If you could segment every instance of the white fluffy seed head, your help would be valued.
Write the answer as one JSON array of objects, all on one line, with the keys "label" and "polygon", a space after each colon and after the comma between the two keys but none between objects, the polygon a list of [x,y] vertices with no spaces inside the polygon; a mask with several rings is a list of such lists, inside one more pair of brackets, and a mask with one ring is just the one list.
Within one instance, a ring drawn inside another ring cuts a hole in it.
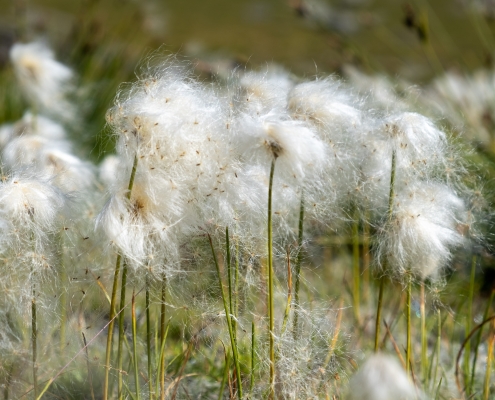
[{"label": "white fluffy seed head", "polygon": [[61,222],[61,218],[64,214],[68,206],[68,198],[45,177],[23,170],[15,171],[0,184],[0,212],[4,220],[8,221],[13,228],[9,234],[16,244],[34,242],[35,246],[43,245],[44,238],[55,231]]},{"label": "white fluffy seed head", "polygon": [[399,363],[392,357],[379,353],[373,355],[363,364],[359,370],[351,379],[347,392],[346,400],[415,400],[421,397]]},{"label": "white fluffy seed head", "polygon": [[275,110],[282,111],[286,108],[287,102],[287,95],[293,86],[293,81],[288,72],[279,67],[273,66],[267,68],[266,72],[258,72],[252,71],[241,74],[237,81],[233,86],[233,95],[232,104],[234,108],[234,112],[244,112],[254,116],[268,113]]},{"label": "white fluffy seed head", "polygon": [[41,111],[61,117],[68,120],[73,115],[73,109],[71,104],[67,100],[66,95],[71,89],[71,82],[73,78],[73,73],[71,69],[59,62],[55,60],[52,50],[42,40],[24,44],[18,43],[13,46],[10,51],[10,57],[14,66],[15,72],[24,93],[29,101]]},{"label": "white fluffy seed head", "polygon": [[384,121],[376,134],[378,138],[384,140],[384,145],[396,152],[398,170],[402,169],[405,174],[418,175],[427,175],[436,169],[440,165],[444,164],[447,146],[447,142],[445,133],[438,129],[431,120],[424,116],[416,113],[408,112],[403,113],[386,117]]},{"label": "white fluffy seed head", "polygon": [[422,280],[429,278],[435,280],[441,276],[442,269],[452,257],[452,250],[456,247],[462,245],[465,239],[462,234],[462,227],[465,223],[466,216],[464,202],[448,187],[442,184],[424,183],[418,183],[405,188],[398,192],[394,200],[392,217],[385,225],[378,239],[378,255],[382,264],[386,261],[390,272],[401,279],[408,273]]}]

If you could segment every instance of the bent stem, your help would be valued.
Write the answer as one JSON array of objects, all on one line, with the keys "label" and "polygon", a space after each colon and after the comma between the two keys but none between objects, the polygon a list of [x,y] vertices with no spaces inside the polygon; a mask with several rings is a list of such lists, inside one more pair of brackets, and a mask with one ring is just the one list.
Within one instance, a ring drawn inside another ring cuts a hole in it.
[{"label": "bent stem", "polygon": [[298,329],[299,307],[300,276],[302,257],[303,232],[304,222],[304,195],[302,195],[301,198],[299,217],[298,230],[298,252],[296,262],[296,271],[294,297],[294,305],[295,311],[294,311],[293,334],[294,340],[297,340],[298,336]]},{"label": "bent stem", "polygon": [[[109,384],[109,376],[111,352],[112,350],[114,321],[115,315],[115,306],[118,287],[118,277],[120,273],[121,260],[121,256],[119,253],[117,256],[112,289],[112,294],[110,302],[110,311],[109,316],[110,322],[108,326],[105,361],[105,373],[103,389],[103,400],[108,400]],[[137,153],[134,158],[133,164],[128,186],[128,191],[126,194],[126,198],[130,200],[133,185],[137,168],[138,160]]]},{"label": "bent stem", "polygon": [[[382,311],[383,299],[383,295],[385,283],[385,277],[383,274],[380,280],[379,295],[378,299],[376,320],[375,323],[375,340],[374,351],[377,352],[378,351],[378,347],[380,332],[381,315]],[[392,152],[391,168],[390,189],[389,193],[388,216],[388,222],[390,222],[392,218],[393,210],[393,203],[395,195],[395,186],[396,164],[396,152],[394,149]],[[386,273],[387,267],[386,260],[383,268]]]},{"label": "bent stem", "polygon": [[242,400],[242,383],[240,373],[240,367],[237,349],[236,341],[234,336],[230,314],[223,286],[220,270],[217,257],[214,248],[211,237],[208,233],[208,238],[211,249],[214,262],[217,272],[222,298],[223,303],[226,316],[229,333],[233,355],[236,375],[237,380],[238,384],[238,392],[237,390],[239,400]]}]

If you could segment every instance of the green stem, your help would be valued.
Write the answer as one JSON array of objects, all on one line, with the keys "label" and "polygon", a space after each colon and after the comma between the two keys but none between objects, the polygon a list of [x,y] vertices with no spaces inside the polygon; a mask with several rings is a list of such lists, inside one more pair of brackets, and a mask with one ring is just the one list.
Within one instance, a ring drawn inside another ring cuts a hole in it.
[{"label": "green stem", "polygon": [[[237,237],[236,242],[236,259],[235,263],[234,292],[234,307],[233,314],[236,319],[237,319],[238,313],[238,307],[239,303],[238,299],[239,293],[239,266],[240,258],[239,245],[239,241]],[[237,322],[238,321],[234,320],[234,330],[236,333],[237,327]]]},{"label": "green stem", "polygon": [[234,363],[236,371],[236,375],[238,384],[238,392],[237,390],[239,400],[242,400],[242,384],[240,372],[240,367],[238,355],[236,342],[233,331],[231,319],[225,294],[222,281],[220,270],[217,258],[212,241],[211,237],[208,233],[208,238],[212,253],[219,281],[219,285],[221,290],[222,299],[226,316],[230,339],[233,353]]},{"label": "green stem", "polygon": [[[478,350],[482,335],[483,327],[480,327],[477,333],[474,346],[474,354],[471,372],[471,376],[469,390],[471,394],[473,387],[477,360],[478,354]],[[491,293],[484,312],[483,321],[487,319],[489,314],[491,305],[495,296],[495,289],[492,289]]]},{"label": "green stem", "polygon": [[[468,311],[466,317],[465,335],[467,336],[471,332],[472,326],[473,299],[474,297],[475,273],[476,269],[477,257],[474,253],[472,257],[470,276],[470,281],[468,299]],[[467,395],[470,396],[470,390],[471,384],[469,379],[471,375],[469,369],[470,365],[471,347],[471,343],[472,342],[468,341],[465,346],[464,353],[464,361],[463,366],[464,374],[464,378],[467,390]]]},{"label": "green stem", "polygon": [[300,300],[299,296],[300,286],[300,276],[302,260],[303,231],[304,223],[304,195],[302,195],[301,198],[299,214],[298,233],[298,252],[296,261],[295,272],[294,309],[293,334],[294,340],[297,340],[298,334],[299,306]]},{"label": "green stem", "polygon": [[286,328],[289,317],[291,304],[292,302],[292,272],[291,270],[290,255],[288,251],[287,258],[287,299],[282,326],[281,331],[281,337],[285,332]]},{"label": "green stem", "polygon": [[[228,277],[228,285],[229,307],[229,313],[233,316],[234,304],[233,284],[232,279],[232,269],[230,249],[230,244],[229,231],[227,226],[225,231],[226,239],[226,258]],[[234,338],[236,338],[236,321],[231,318]]]},{"label": "green stem", "polygon": [[161,300],[160,321],[160,344],[161,348],[160,359],[160,399],[163,400],[165,399],[165,358],[164,345],[166,338],[166,293],[167,279],[165,273],[162,276]]},{"label": "green stem", "polygon": [[406,358],[406,372],[409,376],[411,368],[411,334],[411,301],[412,281],[412,277],[408,276],[407,291],[406,309],[407,317],[407,335]]},{"label": "green stem", "polygon": [[274,303],[273,284],[274,286],[273,277],[273,253],[272,222],[272,193],[275,164],[276,158],[274,158],[271,164],[270,173],[268,193],[268,269],[268,300],[269,308],[268,306],[269,316],[269,348],[270,364],[269,399],[273,400],[275,397],[275,366],[274,329]]},{"label": "green stem", "polygon": [[256,336],[255,325],[254,321],[252,321],[252,325],[251,344],[251,366],[250,387],[250,399],[254,388],[255,376],[256,360],[255,356],[256,342]]},{"label": "green stem", "polygon": [[493,356],[493,352],[495,337],[495,332],[493,320],[490,324],[490,330],[488,342],[487,357],[487,364],[485,374],[483,393],[483,400],[488,400],[489,398],[490,392],[491,372]]},{"label": "green stem", "polygon": [[105,368],[105,372],[103,392],[103,400],[108,400],[109,384],[109,379],[110,361],[112,349],[113,330],[115,322],[115,306],[117,294],[118,284],[118,278],[120,273],[121,261],[121,255],[117,254],[116,263],[113,282],[109,317],[110,321],[108,328],[107,341],[106,345]]},{"label": "green stem", "polygon": [[[382,308],[383,304],[383,295],[385,283],[385,277],[383,274],[380,280],[379,295],[378,299],[376,320],[375,323],[375,340],[374,351],[378,352],[380,331]],[[388,216],[388,222],[390,223],[393,213],[393,204],[395,196],[395,187],[396,165],[396,153],[395,148],[392,152],[391,168],[390,189],[389,193]],[[387,269],[387,262],[385,261],[383,269],[383,273],[385,273]]]},{"label": "green stem", "polygon": [[118,319],[119,334],[118,345],[117,363],[118,375],[118,396],[119,400],[123,400],[123,352],[124,330],[124,313],[126,290],[127,273],[128,269],[126,260],[124,259],[122,274],[121,288],[120,301],[120,308],[119,306],[120,313]]},{"label": "green stem", "polygon": [[35,285],[36,284],[32,283],[32,305],[31,309],[32,313],[31,324],[31,331],[32,353],[32,366],[33,384],[33,388],[34,398],[38,397],[37,367],[36,362],[37,364],[37,321],[36,298]]},{"label": "green stem", "polygon": [[152,387],[153,389],[152,378],[152,368],[151,345],[152,335],[151,328],[150,305],[149,274],[147,274],[146,279],[145,307],[146,309],[146,322],[147,336],[146,334],[147,342],[147,355],[148,373],[148,377],[149,399],[153,400],[153,392]]},{"label": "green stem", "polygon": [[377,307],[377,311],[375,323],[375,334],[374,353],[378,352],[379,348],[379,342],[380,330],[381,318],[382,310],[383,296],[385,281],[385,276],[383,275],[380,279],[379,295],[378,300]]},{"label": "green stem", "polygon": [[140,400],[139,372],[138,364],[137,341],[137,325],[136,321],[135,298],[135,291],[133,290],[132,296],[131,313],[132,325],[133,347],[134,374],[135,383],[136,399]]},{"label": "green stem", "polygon": [[224,395],[225,386],[229,375],[230,365],[230,354],[228,351],[225,357],[225,365],[223,377],[221,383],[218,399],[218,400],[222,400],[224,398],[223,393]]},{"label": "green stem", "polygon": [[421,300],[420,301],[421,326],[421,358],[422,376],[425,383],[425,387],[429,386],[428,385],[428,373],[427,344],[426,324],[425,303],[425,291],[424,282],[421,282],[420,291]]},{"label": "green stem", "polygon": [[353,302],[354,316],[359,326],[360,316],[360,265],[359,242],[359,213],[357,207],[356,207],[353,224],[352,225],[353,259]]},{"label": "green stem", "polygon": [[59,348],[62,353],[65,346],[66,340],[67,311],[67,293],[65,289],[67,280],[67,272],[66,267],[64,262],[63,245],[63,237],[64,229],[58,235],[59,260],[60,280],[62,288],[60,299],[60,313],[61,317],[60,326],[60,333],[59,337],[60,339]]},{"label": "green stem", "polygon": [[[121,260],[121,256],[119,253],[117,256],[112,289],[112,294],[110,303],[110,322],[108,326],[105,361],[105,373],[103,389],[103,400],[108,400],[109,384],[109,379],[110,361],[112,349],[113,333],[115,313],[115,306],[118,287],[118,277],[120,272]],[[126,198],[130,200],[133,185],[137,168],[138,160],[137,153],[134,158],[128,186],[128,191],[126,194]]]},{"label": "green stem", "polygon": [[441,349],[441,331],[442,327],[441,316],[441,312],[439,308],[437,311],[438,316],[437,319],[437,325],[438,323],[437,330],[437,347],[436,351],[437,355],[436,359],[434,376],[433,379],[433,383],[436,382],[438,371],[438,366],[439,368],[441,353],[440,355]]}]

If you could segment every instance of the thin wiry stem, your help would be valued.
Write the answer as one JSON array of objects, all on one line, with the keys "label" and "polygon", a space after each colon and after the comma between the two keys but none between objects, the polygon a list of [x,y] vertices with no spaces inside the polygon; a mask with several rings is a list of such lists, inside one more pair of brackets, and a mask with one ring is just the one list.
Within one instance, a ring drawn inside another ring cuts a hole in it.
[{"label": "thin wiry stem", "polygon": [[[108,400],[109,384],[109,379],[110,361],[112,349],[113,337],[113,331],[115,320],[114,321],[115,313],[115,306],[118,287],[118,278],[120,273],[121,261],[121,255],[117,254],[116,264],[115,268],[114,277],[112,288],[112,294],[110,304],[110,322],[108,326],[105,361],[105,373],[103,389],[103,400]],[[128,191],[125,197],[129,200],[131,196],[131,192],[133,187],[138,161],[137,153],[134,158],[133,164],[128,186]]]},{"label": "thin wiry stem", "polygon": [[406,307],[407,327],[407,334],[406,357],[406,372],[409,376],[411,369],[411,364],[410,366],[411,360],[411,301],[412,281],[412,277],[408,276],[407,291]]},{"label": "thin wiry stem", "polygon": [[161,298],[160,323],[160,344],[161,348],[160,359],[160,399],[163,400],[165,399],[165,358],[164,345],[166,338],[166,293],[167,279],[164,273],[162,277]]},{"label": "thin wiry stem", "polygon": [[303,238],[304,216],[304,197],[302,194],[301,198],[299,214],[298,233],[298,252],[296,262],[295,275],[295,282],[294,305],[295,311],[294,311],[293,334],[294,340],[297,340],[298,336],[299,303],[300,277],[301,266],[302,262],[302,250]]},{"label": "thin wiry stem", "polygon": [[232,324],[227,302],[224,290],[221,276],[220,269],[217,258],[212,241],[211,237],[208,233],[208,238],[212,253],[219,281],[224,308],[226,315],[227,322],[232,349],[233,353],[234,363],[238,385],[238,392],[237,390],[239,400],[242,400],[242,383],[240,373],[240,366],[237,348],[236,341],[233,332]]},{"label": "thin wiry stem", "polygon": [[109,317],[110,321],[108,328],[107,341],[106,346],[105,369],[105,373],[103,391],[103,399],[106,400],[108,399],[109,385],[109,377],[110,361],[112,348],[113,330],[115,322],[115,306],[117,294],[118,284],[118,278],[120,273],[121,263],[121,255],[117,254],[116,263],[113,282]]},{"label": "thin wiry stem", "polygon": [[224,372],[221,383],[219,393],[218,400],[222,400],[224,398],[224,394],[225,386],[229,376],[230,364],[230,353],[226,351],[225,359],[225,363]]},{"label": "thin wiry stem", "polygon": [[292,300],[292,274],[289,251],[287,251],[287,276],[288,274],[287,283],[287,299],[282,326],[281,331],[281,335],[285,334],[286,327],[289,317]]},{"label": "thin wiry stem", "polygon": [[127,264],[125,258],[124,260],[122,274],[121,288],[120,303],[120,308],[121,312],[119,316],[118,323],[119,330],[118,349],[117,358],[118,380],[118,398],[121,400],[123,399],[123,352],[124,330],[124,313],[126,290],[127,273],[128,269]]},{"label": "thin wiry stem", "polygon": [[[232,269],[230,249],[230,244],[229,231],[227,226],[225,233],[226,237],[226,259],[227,263],[228,281],[229,310],[230,314],[233,315],[234,307],[234,302],[235,302],[234,298],[232,276]],[[232,323],[234,338],[236,338],[236,322],[231,319]]]},{"label": "thin wiry stem", "polygon": [[427,372],[428,370],[427,347],[426,319],[425,304],[425,287],[424,282],[421,282],[420,291],[420,303],[421,325],[421,371],[425,386],[428,386],[428,376]]},{"label": "thin wiry stem", "polygon": [[[380,279],[379,295],[377,307],[377,312],[375,324],[375,342],[374,351],[377,352],[378,351],[378,347],[380,332],[381,315],[382,311],[383,299],[383,295],[385,283],[385,274]],[[388,217],[388,222],[390,222],[393,214],[393,205],[395,194],[395,186],[396,164],[396,152],[394,149],[392,152],[391,168],[390,189],[389,194]],[[384,264],[384,272],[386,272],[387,266],[386,260]]]},{"label": "thin wiry stem", "polygon": [[151,328],[150,305],[150,292],[149,288],[150,284],[149,279],[149,274],[147,274],[146,279],[145,305],[146,311],[146,328],[147,332],[146,336],[147,352],[148,376],[149,399],[152,400],[154,399],[152,387],[153,389],[152,378],[152,369],[151,346],[151,341],[152,337]]},{"label": "thin wiry stem", "polygon": [[[473,388],[478,354],[478,350],[481,339],[483,328],[481,327],[478,331],[475,341],[474,350],[474,354],[471,372],[470,387],[470,394]],[[489,300],[487,303],[484,313],[483,320],[487,319],[490,311],[491,305],[495,296],[495,289],[492,289]]]},{"label": "thin wiry stem", "polygon": [[138,364],[137,341],[137,324],[136,320],[135,299],[135,293],[134,289],[132,295],[131,314],[132,326],[133,348],[134,374],[135,383],[136,399],[140,400],[139,372]]},{"label": "thin wiry stem", "polygon": [[269,399],[275,399],[275,359],[274,336],[274,306],[273,283],[273,249],[272,226],[272,197],[273,179],[276,159],[274,158],[271,164],[270,173],[268,193],[268,300],[269,308],[268,306],[269,318],[269,345],[270,367],[270,380]]},{"label": "thin wiry stem", "polygon": [[88,345],[83,331],[82,333],[81,331],[83,340],[86,356],[86,361],[88,372],[88,377],[90,388],[91,396],[92,400],[95,400],[93,385],[92,375],[89,356]]},{"label": "thin wiry stem", "polygon": [[[473,254],[472,258],[470,275],[470,279],[468,301],[468,311],[466,317],[465,334],[468,335],[471,330],[472,315],[473,307],[474,288],[475,282],[475,274],[476,268],[477,258],[476,254]],[[464,378],[466,383],[467,395],[470,396],[470,389],[471,385],[469,380],[470,376],[469,365],[470,367],[471,344],[469,341],[466,345],[464,352],[464,364],[463,362]]]},{"label": "thin wiry stem", "polygon": [[353,303],[354,317],[359,325],[360,319],[360,265],[359,242],[359,212],[356,206],[354,220],[352,226],[352,235],[353,257]]},{"label": "thin wiry stem", "polygon": [[33,384],[34,398],[38,397],[37,367],[36,362],[37,364],[37,319],[36,300],[36,296],[35,285],[36,284],[32,283],[32,305],[31,309],[32,313],[31,318],[31,332],[32,354],[32,366]]},{"label": "thin wiry stem", "polygon": [[255,376],[256,360],[255,355],[256,355],[255,351],[256,347],[256,337],[255,324],[253,320],[252,322],[251,345],[251,361],[250,392],[250,399],[254,388]]},{"label": "thin wiry stem", "polygon": [[488,400],[490,393],[491,371],[492,366],[493,354],[495,338],[495,331],[494,322],[492,321],[490,325],[490,330],[488,342],[487,355],[487,359],[485,375],[483,391],[483,400]]},{"label": "thin wiry stem", "polygon": [[67,278],[67,272],[66,267],[64,262],[63,241],[63,236],[64,230],[61,230],[57,236],[58,247],[59,251],[59,262],[60,280],[62,287],[62,291],[60,297],[60,314],[61,318],[60,323],[60,337],[59,350],[62,352],[65,346],[66,340],[67,311],[67,291],[65,290]]}]

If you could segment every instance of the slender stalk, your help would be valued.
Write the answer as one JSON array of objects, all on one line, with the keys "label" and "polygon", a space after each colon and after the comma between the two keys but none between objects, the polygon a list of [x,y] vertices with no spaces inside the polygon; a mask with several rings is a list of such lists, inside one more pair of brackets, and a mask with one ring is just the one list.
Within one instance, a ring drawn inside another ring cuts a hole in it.
[{"label": "slender stalk", "polygon": [[154,396],[153,397],[152,370],[151,343],[152,337],[151,327],[150,308],[150,292],[149,288],[150,284],[149,279],[149,274],[147,274],[146,279],[145,305],[146,311],[146,325],[147,333],[146,337],[147,341],[147,353],[148,375],[148,387],[149,391],[148,395],[150,400],[153,400]]},{"label": "slender stalk", "polygon": [[407,335],[406,358],[406,372],[408,376],[411,371],[410,361],[411,359],[411,303],[412,279],[409,275],[408,279],[407,288],[406,310],[407,316]]},{"label": "slender stalk", "polygon": [[223,393],[224,395],[225,386],[229,375],[230,365],[230,354],[228,351],[225,357],[225,365],[223,377],[221,382],[218,400],[222,400],[224,398]]},{"label": "slender stalk", "polygon": [[121,288],[120,301],[120,305],[119,310],[121,310],[118,319],[119,334],[118,343],[117,363],[118,375],[118,396],[119,400],[123,400],[123,353],[124,331],[124,313],[126,290],[127,273],[128,269],[127,264],[125,258],[124,260],[122,274]]},{"label": "slender stalk", "polygon": [[238,385],[238,392],[237,390],[239,400],[242,400],[242,383],[240,373],[240,367],[237,348],[236,341],[233,332],[231,319],[224,290],[219,266],[217,258],[212,241],[211,237],[208,233],[208,238],[212,253],[219,281],[224,308],[226,315],[227,322],[232,349],[233,353],[234,363]]},{"label": "slender stalk", "polygon": [[60,280],[62,287],[60,298],[60,314],[61,318],[60,325],[60,332],[59,339],[60,337],[59,350],[62,352],[65,346],[66,340],[67,311],[67,293],[65,289],[67,280],[67,272],[66,267],[64,262],[63,251],[63,237],[64,229],[57,236],[58,241],[59,257],[59,262]]},{"label": "slender stalk", "polygon": [[270,368],[270,378],[269,382],[270,386],[269,393],[269,399],[275,399],[275,366],[274,329],[274,314],[273,273],[273,253],[272,222],[272,193],[275,164],[276,158],[274,158],[271,164],[270,173],[268,193],[268,300],[269,308],[268,306],[269,316],[269,346]]},{"label": "slender stalk", "polygon": [[385,276],[381,276],[380,281],[379,294],[377,306],[377,313],[375,323],[375,333],[374,352],[378,352],[379,348],[380,325],[382,309],[383,297],[383,296],[385,280]]},{"label": "slender stalk", "polygon": [[115,322],[115,306],[117,294],[118,284],[118,278],[120,273],[121,263],[121,255],[117,254],[116,263],[113,282],[109,317],[110,321],[108,328],[107,341],[106,346],[105,367],[105,371],[103,393],[103,400],[108,400],[109,384],[109,379],[110,361],[112,349],[113,330]]},{"label": "slender stalk", "polygon": [[31,318],[31,332],[32,354],[32,366],[33,384],[33,388],[34,398],[38,397],[37,367],[36,362],[37,364],[37,319],[36,300],[36,296],[35,285],[36,284],[32,283],[32,305],[31,309],[32,313]]},{"label": "slender stalk", "polygon": [[436,351],[437,355],[436,359],[434,376],[433,378],[433,382],[436,382],[437,377],[438,369],[440,362],[441,341],[441,330],[442,326],[441,319],[441,312],[439,308],[437,311],[438,316],[437,319],[438,326],[437,329],[437,347]]},{"label": "slender stalk", "polygon": [[160,322],[160,344],[161,348],[160,359],[160,399],[163,400],[165,399],[165,353],[163,348],[166,337],[166,293],[167,279],[164,273],[162,277],[161,299]]},{"label": "slender stalk", "polygon": [[[377,312],[375,326],[375,342],[374,351],[377,352],[378,351],[378,347],[380,332],[381,315],[382,311],[383,301],[383,295],[385,283],[385,277],[383,274],[380,280],[379,295],[377,307]],[[391,168],[390,189],[389,194],[388,217],[388,222],[390,222],[392,217],[393,211],[393,203],[395,195],[395,186],[396,164],[396,152],[394,149],[392,152]],[[388,267],[386,261],[384,267],[384,273]]]},{"label": "slender stalk", "polygon": [[131,315],[132,325],[133,347],[134,374],[135,383],[136,399],[140,400],[139,374],[138,362],[137,343],[137,326],[136,321],[135,298],[135,293],[134,289],[132,294]]},{"label": "slender stalk", "polygon": [[[471,331],[472,325],[473,299],[474,295],[475,275],[477,259],[477,255],[473,254],[472,258],[470,275],[470,279],[468,299],[468,309],[466,317],[465,333],[466,337]],[[464,362],[463,364],[464,380],[466,384],[467,394],[469,397],[470,393],[470,389],[471,385],[469,379],[471,375],[469,370],[470,365],[471,347],[471,343],[469,340],[466,344],[464,351]]]},{"label": "slender stalk", "polygon": [[362,251],[363,273],[363,297],[367,304],[369,303],[370,283],[370,224],[366,221],[368,221],[367,214],[363,223],[363,247]]},{"label": "slender stalk", "polygon": [[[477,333],[476,340],[475,338],[474,353],[473,362],[471,372],[470,386],[469,389],[471,394],[473,388],[476,366],[478,354],[478,350],[482,335],[483,327],[480,327]],[[492,289],[489,300],[487,304],[484,312],[483,321],[487,319],[490,311],[491,305],[493,301],[495,294],[495,289]]]},{"label": "slender stalk", "polygon": [[287,253],[287,275],[288,273],[287,289],[288,293],[287,294],[287,301],[282,325],[281,334],[282,335],[285,333],[286,327],[288,320],[289,317],[292,300],[292,274],[290,260],[290,255],[288,250]]},{"label": "slender stalk", "polygon": [[359,242],[359,215],[357,207],[355,211],[354,220],[352,226],[352,234],[353,256],[353,304],[354,316],[359,326],[360,318],[360,265]]},{"label": "slender stalk", "polygon": [[488,400],[490,392],[491,372],[493,357],[493,353],[495,338],[495,330],[494,323],[493,320],[490,324],[490,331],[488,341],[487,357],[487,361],[485,375],[483,393],[483,400]]},{"label": "slender stalk", "polygon": [[294,305],[295,310],[294,311],[293,334],[294,340],[297,340],[298,336],[299,303],[300,277],[302,258],[303,231],[304,223],[304,197],[302,194],[301,199],[299,215],[298,232],[298,252],[296,261],[295,276]]},{"label": "slender stalk", "polygon": [[427,344],[426,324],[425,303],[425,291],[424,282],[421,282],[420,291],[420,303],[421,325],[421,370],[422,376],[426,387],[428,384],[428,373]]},{"label": "slender stalk", "polygon": [[[105,373],[103,389],[103,400],[108,400],[109,384],[109,376],[111,352],[112,352],[113,334],[115,311],[116,296],[118,287],[118,277],[120,272],[121,260],[121,256],[119,253],[117,256],[112,289],[112,294],[110,308],[110,322],[108,326],[105,361]],[[131,193],[134,182],[138,161],[137,153],[134,158],[133,164],[128,186],[128,191],[125,197],[129,200],[131,196]]]},{"label": "slender stalk", "polygon": [[89,356],[88,345],[83,331],[82,333],[81,331],[83,340],[86,356],[86,361],[88,372],[88,377],[90,388],[91,396],[92,400],[95,400],[93,385],[93,384],[90,361]]},{"label": "slender stalk", "polygon": [[237,321],[236,321],[238,314],[238,307],[239,303],[238,299],[239,293],[239,261],[240,263],[239,241],[237,237],[236,242],[236,254],[234,280],[234,305],[233,314],[235,318],[234,323],[234,330],[236,333],[237,329]]},{"label": "slender stalk", "polygon": [[255,325],[254,321],[252,321],[252,325],[251,344],[251,364],[250,389],[249,394],[250,392],[250,398],[251,398],[254,387],[255,378],[256,358],[255,359],[256,337]]},{"label": "slender stalk", "polygon": [[[226,239],[226,255],[228,278],[228,285],[229,307],[229,313],[233,316],[234,304],[234,295],[233,290],[232,273],[232,269],[230,249],[230,244],[229,231],[227,226],[225,231]],[[236,339],[236,321],[231,318],[234,337]]]}]

